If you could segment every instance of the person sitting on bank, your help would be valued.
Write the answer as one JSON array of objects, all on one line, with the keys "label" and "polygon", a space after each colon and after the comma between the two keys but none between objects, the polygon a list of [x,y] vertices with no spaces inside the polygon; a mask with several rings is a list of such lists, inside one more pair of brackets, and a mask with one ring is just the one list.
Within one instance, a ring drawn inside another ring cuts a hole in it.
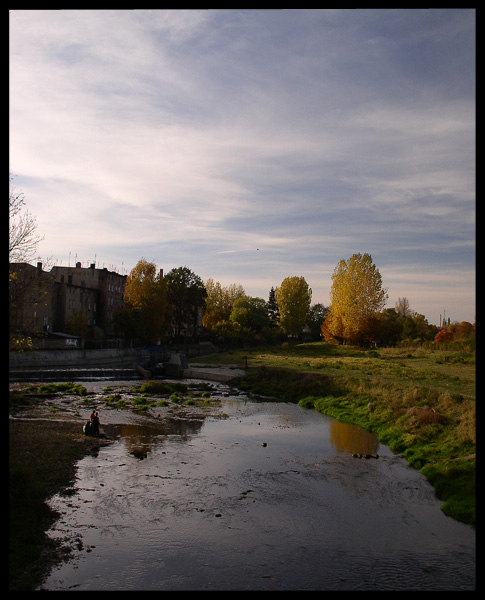
[{"label": "person sitting on bank", "polygon": [[93,410],[94,417],[92,414],[91,419],[91,430],[94,434],[95,435],[99,435],[99,426],[100,422],[98,412],[94,413],[94,411]]}]

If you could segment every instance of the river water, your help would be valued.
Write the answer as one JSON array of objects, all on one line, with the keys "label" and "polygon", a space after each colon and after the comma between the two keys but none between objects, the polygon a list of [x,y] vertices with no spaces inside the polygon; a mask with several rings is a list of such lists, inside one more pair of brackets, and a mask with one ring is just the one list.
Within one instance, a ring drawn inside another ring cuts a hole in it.
[{"label": "river water", "polygon": [[[375,435],[294,404],[256,401],[243,395],[223,397],[220,414],[202,418],[169,421],[138,417],[104,426],[113,441],[79,462],[74,496],[52,498],[51,505],[62,515],[48,535],[68,540],[75,550],[72,560],[53,570],[41,589],[52,590],[471,590],[475,588],[475,530],[444,516],[432,489],[422,475],[380,443]],[[378,454],[378,458],[353,458],[352,453]]]}]

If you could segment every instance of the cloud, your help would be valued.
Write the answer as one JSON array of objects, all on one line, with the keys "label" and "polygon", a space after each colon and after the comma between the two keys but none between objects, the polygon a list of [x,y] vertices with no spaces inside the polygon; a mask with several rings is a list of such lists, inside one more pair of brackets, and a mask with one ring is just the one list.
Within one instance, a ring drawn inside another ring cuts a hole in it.
[{"label": "cloud", "polygon": [[[186,264],[205,278],[212,277],[255,285],[259,296],[289,274],[308,274],[310,286],[328,299],[329,275],[339,260],[359,251],[370,252],[379,267],[398,269],[403,265],[424,273],[461,262],[465,271],[474,267],[475,173],[474,10],[280,10],[228,9],[220,10],[10,11],[10,165],[45,238],[40,253],[66,257],[70,251],[106,257],[106,262],[134,266],[143,255],[166,269]],[[261,248],[254,255],[244,249]]]}]

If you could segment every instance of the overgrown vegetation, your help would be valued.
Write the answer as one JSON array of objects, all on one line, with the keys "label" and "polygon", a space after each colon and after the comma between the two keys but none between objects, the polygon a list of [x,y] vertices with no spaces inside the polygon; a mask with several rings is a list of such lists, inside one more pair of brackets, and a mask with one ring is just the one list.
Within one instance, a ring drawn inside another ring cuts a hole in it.
[{"label": "overgrown vegetation", "polygon": [[368,350],[357,347],[314,343],[310,344],[285,344],[280,348],[253,349],[216,355],[205,360],[245,364],[246,358],[250,367],[245,377],[233,380],[231,384],[257,395],[270,396],[300,404],[345,421],[357,424],[379,434],[380,441],[390,447],[393,452],[403,454],[412,467],[420,469],[434,487],[437,497],[444,501],[442,509],[447,515],[469,524],[475,524],[475,457],[476,439],[475,416],[475,354],[462,351],[398,348]]}]

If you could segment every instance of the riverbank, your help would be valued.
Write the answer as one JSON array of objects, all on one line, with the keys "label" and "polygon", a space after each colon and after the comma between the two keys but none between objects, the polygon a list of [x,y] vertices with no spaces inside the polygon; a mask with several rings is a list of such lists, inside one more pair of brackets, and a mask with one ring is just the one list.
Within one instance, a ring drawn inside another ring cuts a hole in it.
[{"label": "riverbank", "polygon": [[[433,485],[447,516],[475,526],[475,356],[464,353],[398,350],[373,351],[322,344],[302,344],[295,346],[250,349],[204,357],[204,364],[224,370],[226,375],[242,375],[235,367],[246,370],[246,375],[231,380],[230,385],[258,394],[280,398],[362,426],[379,434],[380,440],[398,454],[403,454],[412,466],[422,471]],[[33,407],[31,398],[15,392],[11,394],[12,408],[18,418],[21,411],[39,410],[31,420],[10,419],[10,590],[34,590],[45,572],[63,556],[64,550],[46,537],[45,532],[58,515],[49,510],[45,502],[52,494],[69,489],[75,475],[77,461],[90,453],[98,442],[79,433],[84,411],[70,400],[64,404],[53,389],[45,389],[44,401],[37,395],[39,405]],[[156,411],[157,418],[191,419],[218,412],[207,388],[192,393],[185,384],[173,384],[164,390],[163,381],[132,386],[136,391],[127,395],[107,385],[95,402],[116,414],[125,409],[145,414]],[[79,395],[79,407],[85,402],[84,413],[92,408],[93,398],[79,386],[65,392]],[[208,375],[212,370],[205,365],[202,370]]]},{"label": "riverbank", "polygon": [[69,487],[75,475],[77,461],[89,453],[96,441],[79,435],[79,424],[42,421],[20,421],[10,420],[9,425],[9,558],[10,590],[23,591],[33,590],[44,574],[64,554],[60,547],[49,539],[45,533],[59,515],[48,508],[46,501],[51,495]]},{"label": "riverbank", "polygon": [[419,469],[433,486],[437,497],[443,501],[442,511],[453,519],[475,526],[476,456],[475,385],[475,353],[414,348],[368,350],[359,348],[318,343],[308,344],[284,345],[280,347],[246,349],[205,357],[206,363],[224,364],[224,362],[250,366],[245,376],[232,380],[231,384],[246,391],[298,403],[344,421],[357,424],[378,434],[381,442],[389,446],[396,454],[402,454],[413,468]]},{"label": "riverbank", "polygon": [[123,422],[128,418],[122,412],[142,416],[151,411],[161,420],[190,420],[218,412],[218,401],[209,397],[210,384],[167,383],[160,381],[136,384],[127,382],[126,389],[118,389],[109,382],[87,385],[98,391],[89,393],[83,384],[11,384],[9,409],[9,457],[9,589],[13,591],[27,591],[36,589],[50,568],[67,557],[68,548],[48,538],[46,532],[59,516],[47,506],[46,501],[56,493],[69,493],[75,477],[77,462],[111,441],[82,435],[82,425],[94,406],[103,412],[111,411],[109,422]]}]

